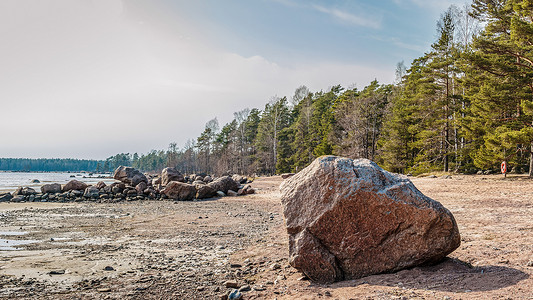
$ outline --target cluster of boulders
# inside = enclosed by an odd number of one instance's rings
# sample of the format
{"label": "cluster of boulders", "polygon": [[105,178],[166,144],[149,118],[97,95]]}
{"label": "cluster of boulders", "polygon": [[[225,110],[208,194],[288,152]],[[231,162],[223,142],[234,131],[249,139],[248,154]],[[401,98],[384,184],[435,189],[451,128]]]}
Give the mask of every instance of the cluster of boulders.
{"label": "cluster of boulders", "polygon": [[216,178],[206,174],[193,174],[188,176],[184,176],[174,168],[165,168],[160,175],[152,180],[152,186],[156,188],[163,195],[171,199],[178,200],[182,200],[203,199],[218,196],[222,197],[227,195],[233,196],[252,194],[256,191],[249,185],[250,181],[248,178],[238,175],[228,176],[224,176]]}
{"label": "cluster of boulders", "polygon": [[193,174],[186,177],[174,168],[165,168],[160,175],[150,178],[138,170],[130,167],[121,166],[115,170],[113,178],[119,181],[108,185],[103,180],[92,186],[74,179],[63,185],[56,183],[42,185],[40,193],[29,187],[21,187],[12,193],[0,194],[0,202],[47,201],[66,202],[70,201],[101,200],[110,201],[158,199],[189,200],[228,196],[236,196],[256,193],[254,189],[247,183],[251,182],[248,178],[237,175],[214,178],[205,174]]}

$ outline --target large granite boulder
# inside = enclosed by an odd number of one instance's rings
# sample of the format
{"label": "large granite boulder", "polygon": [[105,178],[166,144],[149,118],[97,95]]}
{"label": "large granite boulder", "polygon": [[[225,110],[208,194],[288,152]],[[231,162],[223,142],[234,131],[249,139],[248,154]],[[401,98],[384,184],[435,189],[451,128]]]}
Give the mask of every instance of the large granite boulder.
{"label": "large granite boulder", "polygon": [[42,186],[41,187],[41,191],[43,194],[48,193],[60,193],[61,191],[61,185],[58,183],[53,183],[51,184],[46,184]]}
{"label": "large granite boulder", "polygon": [[212,188],[216,191],[221,191],[227,194],[228,190],[232,190],[236,192],[239,190],[239,184],[233,180],[230,176],[222,176],[224,177],[220,177],[209,183],[208,182],[208,186]]}
{"label": "large granite boulder", "polygon": [[196,192],[195,198],[200,199],[210,198],[216,196],[216,192],[218,192],[211,187],[205,184],[195,184]]}
{"label": "large granite boulder", "polygon": [[98,198],[99,196],[99,189],[95,186],[90,186],[85,189],[83,196],[87,198]]}
{"label": "large granite boulder", "polygon": [[240,184],[244,184],[248,181],[246,177],[236,174],[234,174],[233,176],[232,174],[232,179],[238,183]]}
{"label": "large granite boulder", "polygon": [[148,182],[148,180],[146,176],[138,170],[131,167],[130,167],[121,166],[116,169],[114,173],[113,178],[122,182],[126,184],[128,184],[134,187],[140,183],[141,182],[149,183]]}
{"label": "large granite boulder", "polygon": [[38,193],[32,188],[28,187],[24,187],[22,190],[22,195],[27,196],[34,195]]}
{"label": "large granite boulder", "polygon": [[68,183],[63,186],[62,190],[63,192],[67,192],[73,190],[83,191],[89,186],[85,183],[80,181],[74,179],[74,180],[69,181]]}
{"label": "large granite boulder", "polygon": [[126,187],[126,185],[124,183],[120,182],[115,182],[110,185],[111,189],[111,192],[114,194],[121,194],[124,190]]}
{"label": "large granite boulder", "polygon": [[164,194],[168,197],[175,200],[191,200],[195,197],[196,193],[196,188],[192,185],[176,181],[172,181],[166,185],[165,189],[160,192]]}
{"label": "large granite boulder", "polygon": [[16,188],[18,189],[11,194],[14,196],[27,196],[34,195],[37,193],[33,188],[27,187],[18,187],[20,188]]}
{"label": "large granite boulder", "polygon": [[155,186],[160,185],[162,180],[161,177],[155,177],[157,178],[153,178],[152,181],[152,186]]}
{"label": "large granite boulder", "polygon": [[238,190],[238,195],[242,195],[253,194],[255,193],[255,189],[254,189],[249,185],[245,185],[244,187]]}
{"label": "large granite boulder", "polygon": [[144,193],[144,192],[148,187],[147,183],[143,182],[141,182],[135,186],[135,190],[136,190],[138,194],[140,194]]}
{"label": "large granite boulder", "polygon": [[100,181],[94,186],[99,189],[100,189],[100,190],[105,188],[107,186],[105,182],[101,181]]}
{"label": "large granite boulder", "polygon": [[451,213],[438,202],[429,198],[418,191],[406,176],[386,172],[370,160],[362,159],[356,160],[331,156],[318,157],[310,166],[281,183],[282,201],[289,240],[290,264],[307,275],[312,281],[324,283],[347,279],[354,279],[373,274],[395,271],[426,263],[438,262],[460,245],[460,236],[455,220]]}
{"label": "large granite boulder", "polygon": [[172,181],[185,182],[184,177],[177,169],[168,167],[164,169],[163,168],[161,175],[160,184],[165,185],[166,185]]}

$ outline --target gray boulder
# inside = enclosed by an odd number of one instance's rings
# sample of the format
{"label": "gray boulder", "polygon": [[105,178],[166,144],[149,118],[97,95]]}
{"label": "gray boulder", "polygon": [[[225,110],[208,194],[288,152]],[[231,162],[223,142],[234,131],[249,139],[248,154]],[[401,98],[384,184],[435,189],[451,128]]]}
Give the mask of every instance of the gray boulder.
{"label": "gray boulder", "polygon": [[233,180],[240,184],[243,184],[247,182],[247,178],[237,174],[234,174],[232,177]]}
{"label": "gray boulder", "polygon": [[196,197],[197,199],[201,199],[210,198],[216,196],[216,192],[218,192],[209,186],[204,184],[197,184],[195,185],[196,191]]}
{"label": "gray boulder", "polygon": [[100,181],[95,185],[97,187],[95,188],[101,189],[105,188],[107,185],[104,183],[106,182]]}
{"label": "gray boulder", "polygon": [[13,195],[12,195],[9,193],[2,193],[4,194],[0,194],[0,202],[7,202],[11,200],[12,198],[13,200]]}
{"label": "gray boulder", "polygon": [[245,185],[243,188],[239,189],[238,194],[238,195],[242,195],[253,194],[255,193],[255,190],[249,185]]}
{"label": "gray boulder", "polygon": [[50,184],[46,184],[41,187],[41,191],[43,194],[48,193],[60,193],[61,191],[61,185],[58,183],[54,183]]}
{"label": "gray boulder", "polygon": [[176,200],[191,200],[195,198],[196,192],[196,188],[192,185],[176,181],[172,181],[160,192],[164,194],[169,198]]}
{"label": "gray boulder", "polygon": [[126,187],[127,186],[123,183],[121,182],[115,182],[110,185],[112,193],[117,194],[121,194],[124,190]]}
{"label": "gray boulder", "polygon": [[22,190],[22,195],[27,196],[34,195],[38,193],[32,188],[28,187],[24,187]]}
{"label": "gray boulder", "polygon": [[140,194],[144,193],[144,192],[148,187],[148,186],[145,182],[141,182],[135,186],[135,190]]}
{"label": "gray boulder", "polygon": [[73,190],[83,191],[89,186],[85,183],[80,181],[74,179],[74,180],[69,181],[68,183],[63,186],[62,190],[63,192],[67,192]]}
{"label": "gray boulder", "polygon": [[155,177],[157,178],[153,178],[152,181],[152,186],[155,186],[160,185],[162,180],[161,181],[161,177]]}
{"label": "gray boulder", "polygon": [[166,185],[172,181],[185,182],[184,177],[177,169],[168,167],[162,170],[160,184],[165,185]]}
{"label": "gray boulder", "polygon": [[98,198],[99,196],[99,189],[95,186],[90,186],[86,188],[83,195],[86,198]]}
{"label": "gray boulder", "polygon": [[236,192],[239,190],[239,184],[232,179],[231,177],[227,176],[222,176],[224,177],[220,177],[209,183],[208,184],[210,187],[217,191],[221,191],[225,194],[227,194],[228,190],[232,190]]}
{"label": "gray boulder", "polygon": [[108,194],[112,193],[112,191],[113,187],[111,185],[107,185],[103,188],[103,192]]}
{"label": "gray boulder", "polygon": [[[83,192],[80,190],[71,190],[66,196],[73,198],[81,197],[82,196],[84,192]],[[66,195],[61,195],[64,196]]]}
{"label": "gray boulder", "polygon": [[116,169],[114,173],[113,178],[131,186],[135,186],[141,182],[149,183],[148,182],[148,180],[146,176],[138,170],[131,167],[130,167],[121,166]]}
{"label": "gray boulder", "polygon": [[16,195],[18,196],[14,196],[10,201],[13,202],[21,202],[25,201],[25,197],[21,195]]}

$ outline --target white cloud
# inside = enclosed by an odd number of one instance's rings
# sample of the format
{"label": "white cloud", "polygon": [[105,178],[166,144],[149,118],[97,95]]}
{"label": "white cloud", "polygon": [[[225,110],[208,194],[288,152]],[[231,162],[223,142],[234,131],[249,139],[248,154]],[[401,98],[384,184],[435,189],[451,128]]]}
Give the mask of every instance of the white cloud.
{"label": "white cloud", "polygon": [[416,52],[423,53],[428,50],[425,46],[403,42],[400,40],[396,38],[392,38],[391,40],[392,44],[393,44],[401,48],[411,50]]}
{"label": "white cloud", "polygon": [[[3,45],[0,49],[0,102],[3,111],[0,120],[0,157],[76,157],[101,159],[120,152],[145,153],[153,149],[163,149],[173,140],[182,146],[187,139],[197,137],[206,122],[217,115],[222,123],[230,121],[234,112],[247,107],[262,108],[272,95],[291,96],[297,86],[305,84],[312,90],[320,90],[336,84],[348,86],[354,83],[365,85],[376,77],[385,83],[393,80],[392,68],[369,67],[332,62],[322,62],[294,67],[283,66],[257,55],[248,57],[226,52],[211,45],[187,26],[176,26],[175,21],[126,3],[123,8],[121,1],[99,1],[95,7],[85,1],[47,0],[33,1],[34,6],[16,5],[20,0],[2,2],[0,9],[0,28],[8,29],[0,32]],[[367,24],[332,10],[333,15],[348,22]]]}
{"label": "white cloud", "polygon": [[421,53],[423,53],[428,50],[427,49],[424,45],[422,45],[414,43],[408,43],[403,41],[396,37],[383,37],[375,35],[371,37],[376,40],[397,46],[399,48],[407,49],[410,50]]}
{"label": "white cloud", "polygon": [[[445,10],[450,6],[454,4],[456,5],[460,4],[460,1],[454,0],[393,0],[394,3],[398,5],[407,5],[409,4],[434,11],[436,11],[440,12]],[[467,2],[471,1],[465,0],[463,2],[463,3]]]}
{"label": "white cloud", "polygon": [[318,11],[326,14],[331,16],[336,19],[342,22],[347,23],[354,25],[378,29],[381,25],[381,18],[372,18],[360,16],[346,12],[336,8],[330,8],[318,5],[312,5],[312,9],[313,8]]}
{"label": "white cloud", "polygon": [[357,15],[337,8],[322,6],[324,5],[310,4],[312,5],[304,4],[300,4],[296,2],[289,0],[271,0],[281,4],[288,7],[295,7],[306,8],[314,10],[325,14],[343,23],[364,27],[379,29],[381,26],[381,21],[382,17],[378,17],[373,15],[369,11],[365,11],[364,16],[361,14]]}

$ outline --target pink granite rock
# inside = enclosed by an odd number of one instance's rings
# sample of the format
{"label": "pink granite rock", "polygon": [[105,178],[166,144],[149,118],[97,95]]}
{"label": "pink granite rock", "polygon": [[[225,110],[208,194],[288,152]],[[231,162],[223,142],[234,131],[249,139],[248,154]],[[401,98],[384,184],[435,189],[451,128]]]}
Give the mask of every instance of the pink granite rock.
{"label": "pink granite rock", "polygon": [[311,280],[324,283],[347,279],[354,279],[373,274],[395,271],[426,263],[438,262],[460,245],[460,235],[452,214],[438,202],[431,199],[419,192],[406,176],[395,174],[385,171],[369,160],[363,159],[355,160],[332,156],[324,156],[316,159],[310,166],[281,183],[282,201],[289,240],[290,264],[307,275]]}

